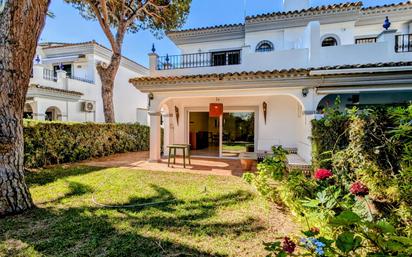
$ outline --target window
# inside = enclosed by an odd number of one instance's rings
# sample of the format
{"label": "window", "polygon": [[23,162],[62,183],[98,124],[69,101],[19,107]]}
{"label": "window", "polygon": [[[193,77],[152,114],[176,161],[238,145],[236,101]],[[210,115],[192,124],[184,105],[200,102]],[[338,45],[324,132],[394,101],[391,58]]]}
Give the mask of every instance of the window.
{"label": "window", "polygon": [[269,52],[274,50],[274,47],[272,42],[265,40],[260,42],[259,42],[257,46],[256,47],[256,52]]}
{"label": "window", "polygon": [[324,39],[323,39],[322,43],[322,47],[338,46],[336,45],[338,45],[338,41],[335,37],[329,36]]}
{"label": "window", "polygon": [[216,52],[212,52],[212,66],[218,66],[231,65],[235,65],[240,64],[240,50],[236,50],[234,51]]}
{"label": "window", "polygon": [[[63,70],[67,72],[66,73],[67,77],[71,77],[72,73],[72,64],[64,64],[63,66]],[[55,77],[56,75],[57,77],[57,71],[60,70],[60,65],[54,65],[53,68]]]}

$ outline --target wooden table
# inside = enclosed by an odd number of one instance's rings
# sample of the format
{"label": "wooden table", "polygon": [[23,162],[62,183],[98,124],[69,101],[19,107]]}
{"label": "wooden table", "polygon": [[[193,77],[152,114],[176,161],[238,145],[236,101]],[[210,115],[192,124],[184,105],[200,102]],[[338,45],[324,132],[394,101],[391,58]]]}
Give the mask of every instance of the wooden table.
{"label": "wooden table", "polygon": [[191,145],[189,144],[175,144],[171,145],[168,145],[167,148],[169,149],[168,162],[168,167],[170,167],[170,161],[172,154],[174,159],[173,164],[176,164],[176,153],[178,149],[181,150],[183,150],[183,165],[185,169],[186,167],[186,157],[187,157],[189,161],[189,165],[191,165],[190,155],[190,151]]}

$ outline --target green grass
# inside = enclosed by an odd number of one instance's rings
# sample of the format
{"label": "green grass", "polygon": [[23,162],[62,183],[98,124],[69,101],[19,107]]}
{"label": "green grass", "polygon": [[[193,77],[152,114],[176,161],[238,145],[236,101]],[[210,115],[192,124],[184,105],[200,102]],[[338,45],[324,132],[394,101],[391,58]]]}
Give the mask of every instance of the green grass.
{"label": "green grass", "polygon": [[[63,167],[28,175],[27,180],[37,208],[23,214],[0,219],[0,256],[171,256],[265,256],[261,242],[273,240],[277,235],[268,229],[269,204],[254,192],[252,188],[237,177],[206,176],[183,173],[172,173],[134,170],[130,169],[104,169],[85,167]],[[121,205],[138,204],[165,201],[174,201],[152,206],[112,209],[99,207],[91,201],[93,195],[98,202],[106,204]]]}
{"label": "green grass", "polygon": [[223,144],[222,147],[223,151],[227,151],[242,152],[246,152],[246,145],[244,144],[239,144],[229,145]]}

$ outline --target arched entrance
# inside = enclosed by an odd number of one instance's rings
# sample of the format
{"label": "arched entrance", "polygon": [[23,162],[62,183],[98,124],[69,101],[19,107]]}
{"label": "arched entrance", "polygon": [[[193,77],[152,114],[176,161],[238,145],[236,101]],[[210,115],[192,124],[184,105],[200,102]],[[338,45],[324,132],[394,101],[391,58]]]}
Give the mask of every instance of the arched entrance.
{"label": "arched entrance", "polygon": [[50,107],[46,110],[45,115],[45,120],[48,121],[52,121],[61,120],[61,112],[59,108],[55,107]]}
{"label": "arched entrance", "polygon": [[25,119],[33,119],[33,109],[30,104],[26,103],[24,106],[24,110],[23,117]]}

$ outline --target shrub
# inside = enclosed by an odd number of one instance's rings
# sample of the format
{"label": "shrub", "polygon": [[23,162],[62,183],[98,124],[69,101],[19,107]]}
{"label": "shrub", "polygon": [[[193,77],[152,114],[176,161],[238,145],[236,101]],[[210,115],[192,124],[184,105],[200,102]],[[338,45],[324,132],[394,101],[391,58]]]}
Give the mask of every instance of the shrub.
{"label": "shrub", "polygon": [[149,127],[136,124],[109,124],[87,123],[44,122],[26,120],[24,123],[24,136],[25,148],[24,152],[25,156],[25,167],[32,168],[36,168],[56,164],[69,163],[84,160],[95,157],[107,156],[116,153],[149,150]]}

